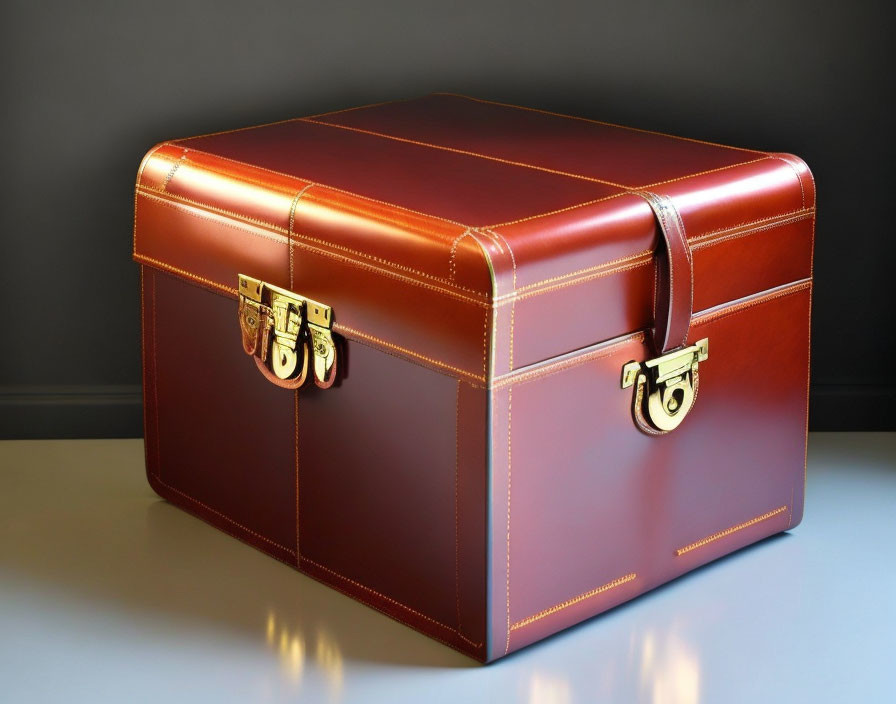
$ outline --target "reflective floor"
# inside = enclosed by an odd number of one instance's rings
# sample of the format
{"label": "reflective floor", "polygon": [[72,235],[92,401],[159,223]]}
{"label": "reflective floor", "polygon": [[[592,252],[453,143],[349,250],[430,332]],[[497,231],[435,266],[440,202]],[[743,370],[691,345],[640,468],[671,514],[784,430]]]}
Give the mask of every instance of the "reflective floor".
{"label": "reflective floor", "polygon": [[485,668],[473,661],[305,577],[159,500],[143,480],[142,440],[0,442],[0,702],[176,702],[524,702],[552,704],[579,702],[896,702],[892,675],[896,660],[896,434],[818,434],[811,437],[806,519],[792,534],[776,536],[701,569],[617,609]]}

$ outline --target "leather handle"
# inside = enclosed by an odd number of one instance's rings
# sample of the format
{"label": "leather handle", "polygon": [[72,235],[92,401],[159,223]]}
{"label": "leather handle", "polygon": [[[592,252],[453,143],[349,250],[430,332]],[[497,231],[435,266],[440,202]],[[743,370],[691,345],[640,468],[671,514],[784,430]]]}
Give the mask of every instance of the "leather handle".
{"label": "leather handle", "polygon": [[670,198],[646,191],[632,191],[632,193],[645,199],[653,211],[665,243],[665,256],[658,257],[654,309],[653,344],[657,354],[662,354],[686,344],[692,314],[693,298],[693,268],[690,248],[687,241],[685,228],[679,212]]}

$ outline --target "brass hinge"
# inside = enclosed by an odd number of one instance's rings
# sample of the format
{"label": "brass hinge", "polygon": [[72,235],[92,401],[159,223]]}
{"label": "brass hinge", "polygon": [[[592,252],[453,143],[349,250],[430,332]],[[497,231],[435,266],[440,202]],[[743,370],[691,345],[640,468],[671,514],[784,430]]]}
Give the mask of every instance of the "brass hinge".
{"label": "brass hinge", "polygon": [[331,307],[301,295],[248,276],[240,274],[238,287],[239,301],[239,318],[244,350],[254,357],[263,371],[268,370],[288,388],[300,387],[307,379],[309,366],[315,385],[327,389],[335,381],[337,366],[337,348],[332,334],[333,314]]}
{"label": "brass hinge", "polygon": [[[621,385],[623,389],[634,386],[633,412],[636,424],[652,434],[665,433],[678,427],[693,406],[698,388],[698,364],[708,358],[708,338],[704,338],[692,345],[644,362],[631,361],[623,366]],[[645,419],[651,428],[642,427]]]}

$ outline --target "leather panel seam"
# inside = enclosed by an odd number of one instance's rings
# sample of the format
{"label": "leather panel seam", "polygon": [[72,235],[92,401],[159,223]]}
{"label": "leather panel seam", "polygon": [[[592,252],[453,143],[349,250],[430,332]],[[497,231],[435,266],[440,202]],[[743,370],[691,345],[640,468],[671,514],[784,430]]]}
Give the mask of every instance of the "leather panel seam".
{"label": "leather panel seam", "polygon": [[576,173],[564,171],[480,153],[472,151],[427,142],[341,124],[328,122],[307,117],[300,120],[308,123],[335,128],[408,144],[435,149],[496,162],[507,165],[525,168],[555,175],[598,183],[618,188],[628,188],[625,185],[607,180]]}
{"label": "leather panel seam", "polygon": [[782,513],[789,508],[785,505],[772,510],[741,523],[712,534],[706,537],[675,550],[675,555],[680,556],[687,553],[733,534],[734,533],[752,526]]}
{"label": "leather panel seam", "polygon": [[481,647],[482,643],[475,643],[462,636],[457,629],[442,623],[435,619],[420,612],[353,579],[339,573],[334,570],[319,563],[311,559],[304,555],[300,555],[300,561],[308,563],[351,584],[356,587],[408,612],[413,615],[459,636],[475,647]]}
{"label": "leather panel seam", "polygon": [[511,630],[515,630],[522,628],[546,617],[598,595],[611,590],[637,579],[637,573],[630,573],[625,575],[570,599],[548,608],[514,623],[510,626]]}
{"label": "leather panel seam", "polygon": [[540,113],[562,118],[586,122],[631,131],[657,135],[677,140],[697,143],[730,150],[754,153],[761,153],[756,150],[733,146],[691,138],[679,136],[647,129],[633,127],[577,116],[545,110],[473,97],[449,92],[437,92],[432,95],[441,95],[457,97],[471,101],[507,107],[525,111]]}
{"label": "leather panel seam", "polygon": [[[449,376],[444,370],[451,371],[466,378],[462,380],[476,388],[485,388],[469,381],[486,382],[486,375],[479,375],[451,365],[353,328],[334,322],[334,330],[351,340],[360,344],[374,343],[368,345],[386,353],[391,349],[413,358],[399,357],[402,359],[438,371]],[[237,297],[238,293],[236,289],[194,275],[186,271],[138,253],[134,258],[137,262],[183,278],[195,284],[200,285],[216,293],[224,293],[233,298]],[[488,311],[486,310],[485,320],[487,330]]]}
{"label": "leather panel seam", "polygon": [[[283,228],[267,221],[247,216],[203,202],[167,192],[162,196],[158,190],[145,187],[137,187],[140,194],[165,204],[169,201],[175,201],[248,224],[258,226],[279,234],[290,236],[296,246],[303,247],[303,242],[312,242],[380,263],[442,283],[483,298],[488,296],[482,292],[455,283],[452,277],[442,277],[368,253],[357,250],[332,242],[293,231],[295,209],[298,202],[293,204],[290,210],[290,228]],[[303,195],[317,184],[308,184],[301,190],[299,196]],[[240,230],[258,236],[264,236],[247,230]]]}

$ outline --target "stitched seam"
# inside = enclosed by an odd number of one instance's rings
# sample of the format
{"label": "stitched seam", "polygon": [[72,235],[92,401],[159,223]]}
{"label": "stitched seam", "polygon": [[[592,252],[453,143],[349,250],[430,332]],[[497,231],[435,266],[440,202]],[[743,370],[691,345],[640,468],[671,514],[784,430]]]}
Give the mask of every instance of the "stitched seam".
{"label": "stitched seam", "polygon": [[[736,238],[764,231],[774,227],[786,225],[814,215],[814,210],[799,211],[743,223],[733,228],[719,229],[690,239],[692,250],[701,249]],[[519,288],[516,298],[521,299],[555,290],[564,286],[553,286],[535,291],[530,290],[547,283],[563,280],[586,272],[595,271],[614,264],[630,261],[643,257],[653,257],[653,250],[646,251],[576,271],[542,280]],[[488,295],[457,284],[449,279],[445,279],[386,260],[322,240],[298,233],[293,233],[295,246],[304,246],[300,240],[308,240],[364,257],[439,281],[479,296]],[[219,209],[169,193],[163,198],[154,192],[148,194],[145,188],[141,187],[141,193],[156,200],[161,204],[167,205],[166,199],[173,198],[204,207],[214,211]],[[607,274],[624,272],[633,267],[621,267],[608,270],[593,277],[585,277],[569,282],[565,285],[572,285],[589,281]],[[767,226],[740,231],[740,229],[757,223],[771,223]],[[457,244],[464,236],[471,235],[469,230],[457,238],[452,246],[456,250]],[[258,236],[265,236],[249,230],[237,228],[239,231]],[[289,231],[271,225],[272,229],[285,234]],[[506,301],[508,296],[499,296],[495,301]],[[728,232],[732,233],[728,236],[712,237]],[[137,199],[135,193],[135,221]],[[445,291],[450,295],[456,293],[452,291]],[[225,214],[232,214],[227,211],[220,211]],[[782,219],[792,215],[797,217]],[[311,251],[319,251],[315,248]],[[350,258],[345,260],[351,262]],[[426,282],[416,282],[422,284]]]}
{"label": "stitched seam", "polygon": [[776,154],[773,158],[783,162],[791,169],[796,177],[800,190],[802,207],[806,208],[805,190],[803,184],[802,179],[795,165],[787,159]]}
{"label": "stitched seam", "polygon": [[605,201],[620,197],[626,195],[629,191],[621,191],[621,192],[579,203],[553,210],[500,223],[481,226],[484,229],[495,230],[499,228],[505,227],[553,215],[559,214]]}
{"label": "stitched seam", "polygon": [[[368,596],[350,591],[346,588],[335,583],[332,577],[325,577],[302,570],[303,574],[376,611],[391,619],[427,636],[432,639],[468,656],[469,654],[458,646],[424,629],[421,625],[412,623],[401,616],[387,611],[382,607],[373,602]],[[482,643],[476,644],[457,634],[464,640],[474,647],[481,648]],[[307,562],[312,562],[304,557],[300,558]],[[340,575],[334,575],[339,579]],[[315,563],[310,563],[316,567]]]}
{"label": "stitched seam", "polygon": [[514,367],[514,334],[515,312],[515,306],[517,286],[517,266],[513,250],[509,242],[500,233],[496,233],[486,230],[485,234],[490,235],[500,248],[500,244],[497,242],[498,238],[504,243],[510,256],[512,267],[512,281],[514,298],[511,299],[511,306],[509,326],[509,352],[508,371],[512,371]]}
{"label": "stitched seam", "polygon": [[809,208],[774,215],[754,220],[748,221],[732,226],[709,231],[689,238],[692,245],[719,235],[726,234],[738,234],[740,230],[746,228],[746,234],[755,230],[765,229],[763,227],[752,228],[753,225],[769,225],[773,226],[787,224],[794,221],[798,221],[812,216],[814,212],[813,208]]}
{"label": "stitched seam", "polygon": [[[654,250],[645,251],[581,270],[543,280],[521,287],[516,296],[517,300],[552,291],[571,285],[575,285],[611,274],[620,273],[646,264],[653,260]],[[767,226],[742,230],[741,228],[755,223],[746,223],[733,228],[721,229],[689,240],[691,250],[698,250],[735,239],[794,223],[811,216],[810,212],[793,218],[779,220],[780,216],[765,218],[758,222],[769,222]],[[529,290],[549,282],[563,280],[589,271],[596,271],[594,275],[581,277],[558,285]],[[611,265],[638,260],[643,260],[634,264],[601,270]],[[505,295],[495,298],[495,305],[505,305],[509,297]],[[722,233],[732,232],[728,236]]]}
{"label": "stitched seam", "polygon": [[[190,147],[191,151],[200,153],[212,158],[227,161],[251,169],[258,169],[279,176],[294,180],[302,181],[363,200],[380,204],[398,210],[420,216],[426,219],[435,220],[466,228],[465,224],[445,218],[408,208],[392,203],[360,194],[355,192],[320,183],[298,176],[277,171],[246,162]],[[260,184],[270,188],[270,184]]]}
{"label": "stitched seam", "polygon": [[[291,203],[289,212],[288,225],[288,237],[291,243],[294,237],[293,231],[294,227],[295,213],[300,199],[312,186],[308,184],[298,191]],[[291,245],[289,248],[289,274],[290,288],[294,289],[294,249]]]}
{"label": "stitched seam", "polygon": [[[302,246],[301,241],[314,242],[367,259],[392,266],[397,269],[413,273],[432,280],[451,285],[456,288],[484,298],[485,294],[481,292],[455,283],[449,278],[441,277],[371,254],[363,252],[329,241],[300,233],[292,232],[295,205],[291,208],[290,221],[290,228],[286,229],[269,222],[175,194],[168,192],[162,198],[159,191],[145,187],[138,187],[139,193],[163,203],[169,200],[174,200],[205,209],[213,213],[224,215],[249,224],[258,225],[284,235],[290,235],[297,246]],[[301,190],[302,194],[310,188],[318,184],[309,184]]]}
{"label": "stitched seam", "polygon": [[411,355],[435,365],[482,382],[486,381],[485,377],[480,377],[460,368],[453,366],[430,357],[425,356],[403,347],[382,340],[347,326],[339,324],[334,324],[334,328],[347,332],[352,335],[375,342],[405,354]]}
{"label": "stitched seam", "polygon": [[811,281],[807,281],[795,284],[790,287],[773,295],[770,295],[752,300],[726,308],[714,313],[709,313],[699,314],[693,317],[692,325],[697,326],[729,316],[744,310],[750,308],[784,297],[797,293],[811,287]]}
{"label": "stitched seam", "polygon": [[456,274],[456,251],[459,244],[462,239],[467,236],[471,236],[470,229],[466,230],[455,238],[451,245],[449,253],[449,277],[448,281],[455,282]]}
{"label": "stitched seam", "polygon": [[637,186],[633,186],[626,191],[572,205],[559,209],[545,212],[510,221],[487,226],[487,228],[492,230],[569,211],[626,195],[630,192],[664,185],[690,179],[696,177],[743,166],[772,158],[767,155],[759,158],[726,166],[694,173],[675,178]]}
{"label": "stitched seam", "polygon": [[216,515],[249,534],[290,554],[295,555],[295,551],[274,541],[259,533],[239,523],[223,513],[213,508],[184,492],[163,481],[157,475],[156,480],[168,489],[176,493],[201,507],[206,510]]}
{"label": "stitched seam", "polygon": [[357,581],[339,573],[303,555],[301,560],[310,564],[345,581],[362,590],[368,592],[393,605],[399,607],[416,616],[453,633],[457,633],[456,629],[442,623],[416,610]]}
{"label": "stitched seam", "polygon": [[774,157],[764,155],[757,158],[737,163],[696,172],[673,178],[639,186],[632,190],[646,189],[679,182],[702,176],[744,166],[762,161],[770,160]]}
{"label": "stitched seam", "polygon": [[637,573],[630,573],[601,586],[549,608],[515,623],[510,627],[514,630],[521,628],[564,609],[579,603],[599,594],[606,592],[627,583],[632,581],[637,578]]}
{"label": "stitched seam", "polygon": [[[297,118],[291,118],[239,128],[225,130],[180,138],[173,141],[181,141],[197,139],[244,131],[277,125],[302,120],[302,116]],[[377,103],[323,113],[310,116],[311,117],[320,117],[327,115],[373,107],[387,104],[390,102],[404,102],[402,101],[388,101]]]}
{"label": "stitched seam", "polygon": [[248,229],[226,222],[183,210],[175,203],[170,202],[166,199],[144,193],[144,197],[155,199],[159,206],[169,208],[195,218],[212,222],[222,227],[289,246],[296,246],[311,252],[340,261],[351,267],[365,269],[379,273],[384,276],[405,282],[412,285],[438,292],[448,297],[481,307],[488,307],[488,302],[471,298],[463,294],[422,281],[398,272],[383,268],[370,263],[361,261],[302,242],[294,240],[290,241],[285,233],[282,238]]}
{"label": "stitched seam", "polygon": [[[487,381],[489,374],[488,335],[487,337],[488,315],[488,309],[491,307],[493,327],[492,331],[491,368],[491,375],[493,376],[494,371],[496,336],[497,309],[491,306],[487,306],[484,318],[483,365],[483,369],[484,381]],[[491,294],[494,296],[497,292],[496,272],[489,252],[487,248],[479,239],[472,230],[469,233],[470,237],[477,243],[485,259],[489,270],[493,288]]]}
{"label": "stitched seam", "polygon": [[145,263],[202,284],[207,287],[222,292],[237,296],[238,292],[236,288],[233,288],[196,275],[190,272],[142,254],[135,254],[134,259],[139,262]]}
{"label": "stitched seam", "polygon": [[[669,299],[666,324],[664,327],[664,339],[656,343],[662,352],[666,349],[668,343],[671,326],[674,307],[674,271],[669,230],[666,220],[665,211],[662,206],[662,202],[657,195],[649,192],[643,194],[651,205],[655,215],[659,219],[661,227],[661,233],[666,242],[669,262],[668,268],[669,272],[668,276],[669,280]],[[656,332],[656,307],[654,310],[654,324]],[[655,288],[655,303],[657,293]]]}
{"label": "stitched seam", "polygon": [[168,489],[213,513],[261,540],[277,547],[291,554],[298,554],[290,549],[246,527],[217,510],[213,508],[162,480],[160,476],[161,457],[160,448],[160,437],[158,391],[158,372],[156,330],[156,296],[155,273],[152,273],[153,289],[152,302],[153,332],[153,366],[154,370],[153,389],[156,423],[155,433],[156,437],[156,471],[154,475],[155,480]]}
{"label": "stitched seam", "polygon": [[691,138],[678,136],[652,130],[632,127],[576,116],[539,109],[477,98],[460,94],[440,92],[434,95],[445,95],[457,97],[472,101],[490,104],[532,112],[540,113],[573,120],[580,121],[637,132],[657,135],[681,141],[687,141],[730,150],[757,153],[756,150],[732,146]]}
{"label": "stitched seam", "polygon": [[157,299],[156,278],[155,272],[152,272],[152,328],[153,376],[153,394],[154,404],[156,453],[155,470],[154,474],[156,479],[160,481],[161,464],[160,437],[161,433],[159,419],[158,383],[157,338],[157,326],[156,303]]}
{"label": "stitched seam", "polygon": [[508,458],[507,477],[507,509],[506,532],[506,634],[505,655],[509,652],[511,633],[510,601],[511,597],[510,593],[511,545],[511,491],[512,467],[512,386],[508,391],[507,451]]}
{"label": "stitched seam", "polygon": [[680,230],[679,234],[689,266],[690,297],[688,302],[687,321],[685,332],[680,344],[685,344],[688,338],[693,310],[694,292],[694,278],[692,253],[689,244],[686,231],[680,212],[670,198],[669,201],[679,225]]}
{"label": "stitched seam", "polygon": [[190,140],[199,139],[238,132],[267,127],[299,120],[301,118],[286,118],[288,119],[279,120],[272,122],[232,129],[179,138],[170,141],[175,142]]}
{"label": "stitched seam", "polygon": [[362,110],[380,106],[398,103],[408,102],[415,99],[411,98],[412,99],[406,99],[385,101],[358,106],[329,111],[312,115],[296,119],[309,119],[318,118],[331,115]]}
{"label": "stitched seam", "polygon": [[603,358],[612,354],[620,347],[628,345],[634,342],[643,342],[645,338],[644,332],[636,332],[599,349],[559,362],[549,364],[534,370],[526,372],[517,371],[497,377],[491,385],[491,389],[498,389],[507,386],[516,386],[542,377],[549,376],[594,360]]}
{"label": "stitched seam", "polygon": [[[406,220],[390,217],[381,212],[372,213],[368,211],[341,201],[336,203],[336,207],[349,212],[361,215],[363,217],[381,221],[395,226],[410,229],[422,233],[430,235],[442,242],[447,243],[450,239],[443,233],[432,230],[426,228],[413,226]],[[333,198],[326,198],[325,194],[312,194],[312,197],[329,205],[333,204]],[[320,188],[334,190],[332,187],[321,184],[313,183]],[[460,223],[451,222],[450,224],[460,227],[465,227]]]}
{"label": "stitched seam", "polygon": [[791,494],[787,522],[787,529],[790,529],[792,527],[793,513],[793,501],[795,488],[792,484],[791,490]]}
{"label": "stitched seam", "polygon": [[775,220],[758,227],[752,227],[748,229],[740,231],[736,228],[728,234],[716,235],[707,235],[691,240],[691,250],[697,250],[702,249],[713,245],[785,226],[799,222],[812,217],[812,212],[785,219]]}
{"label": "stitched seam", "polygon": [[[200,171],[219,176],[229,180],[251,185],[263,190],[286,196],[291,196],[297,188],[294,184],[288,185],[276,184],[256,178],[244,173],[238,173],[223,170],[223,166],[218,168],[212,165],[193,160],[187,162],[188,166]],[[225,159],[225,157],[218,157],[200,150],[192,149],[193,153],[211,157]],[[289,177],[285,174],[279,174],[280,176],[287,177],[294,182],[307,182],[307,180],[296,177]],[[236,162],[247,167],[264,170],[262,167],[255,167],[248,163]],[[158,187],[142,185],[142,188],[158,191]],[[173,160],[173,158],[166,156],[159,157],[166,161]],[[166,146],[179,147],[181,146],[170,142]]]}
{"label": "stitched seam", "polygon": [[[140,300],[141,322],[141,371],[144,393],[144,398],[149,387],[149,382],[147,376],[147,362],[146,351],[147,323],[146,318],[147,312],[145,299],[144,286],[146,274],[144,267],[140,265]],[[145,397],[144,399],[143,427],[145,443],[150,436],[148,429],[148,415],[145,411]],[[148,456],[146,461],[149,462]]]}
{"label": "stitched seam", "polygon": [[[654,252],[651,250],[645,250],[638,253],[621,257],[596,265],[591,266],[564,274],[551,277],[529,284],[519,287],[518,292],[524,292],[543,285],[561,281],[567,279],[583,274],[589,273],[617,265],[626,263],[647,256],[652,257]],[[499,296],[497,300],[502,300]]]}
{"label": "stitched seam", "polygon": [[[486,378],[453,366],[368,334],[338,323],[334,323],[334,330],[341,333],[349,333],[348,337],[362,338],[353,340],[363,344],[363,339],[376,344],[377,348],[386,347],[429,363],[430,366],[434,366],[449,370],[479,382],[485,382]],[[213,281],[196,276],[191,273],[145,255],[139,254],[134,256],[138,262],[147,264],[160,269],[183,277],[217,291],[227,293],[234,297],[238,296],[238,291],[234,288],[228,287]],[[488,313],[486,309],[485,319],[487,328]]]}
{"label": "stitched seam", "polygon": [[[409,352],[405,353],[412,355],[410,358],[390,349],[385,346],[387,343],[376,338],[369,342],[362,338],[343,335],[353,342],[364,345],[381,352],[402,360],[442,374],[466,383],[472,388],[485,389],[485,379],[471,374],[469,379],[462,376],[470,373],[462,372],[460,377],[449,374],[443,369],[436,366],[434,362],[430,362],[426,359],[421,359],[414,353]],[[334,323],[334,330],[340,333],[344,332],[339,323]],[[475,383],[477,381],[482,383]]]}
{"label": "stitched seam", "polygon": [[174,161],[163,182],[158,188],[158,190],[164,192],[177,171],[186,159],[187,151],[185,148],[182,154],[177,161]]}
{"label": "stitched seam", "polygon": [[[809,405],[811,362],[811,315],[813,291],[810,287],[808,298],[807,317],[809,318],[807,328],[807,346],[806,397],[805,437],[804,446],[804,469],[802,503],[805,504],[805,492],[807,481],[808,447]],[[810,281],[813,280],[814,272],[814,251],[815,229],[817,218],[813,216],[810,238]],[[813,182],[813,189],[817,195],[814,179],[809,170],[810,177]]]}
{"label": "stitched seam", "polygon": [[456,606],[457,630],[459,634],[461,626],[460,601],[459,558],[459,523],[458,519],[459,503],[459,494],[458,490],[459,478],[459,418],[460,414],[459,407],[461,386],[459,379],[456,388],[455,415],[455,456],[454,489],[455,557],[455,584]]}
{"label": "stitched seam", "polygon": [[141,187],[141,181],[144,170],[154,156],[156,152],[160,150],[167,143],[161,143],[149,151],[139,166],[135,182],[134,201],[134,212],[133,223],[132,244],[133,252],[137,252],[137,234],[138,230],[137,226],[138,218],[137,214],[138,204],[138,191]]}
{"label": "stitched seam", "polygon": [[710,543],[728,536],[736,532],[749,527],[784,512],[788,507],[782,506],[744,522],[715,533],[695,542],[675,550],[675,555],[679,556]]}
{"label": "stitched seam", "polygon": [[535,290],[519,294],[513,299],[510,298],[498,299],[494,305],[499,306],[507,305],[511,300],[522,300],[583,283],[602,278],[611,275],[624,272],[651,264],[654,260],[652,254],[648,254],[643,260],[622,266],[615,267],[601,271],[582,277]]}
{"label": "stitched seam", "polygon": [[316,120],[312,118],[301,118],[306,122],[359,133],[376,137],[428,148],[464,155],[513,166],[526,168],[556,175],[588,181],[621,188],[626,188],[622,184],[577,173],[564,171],[466,150],[431,143],[341,124]]}

